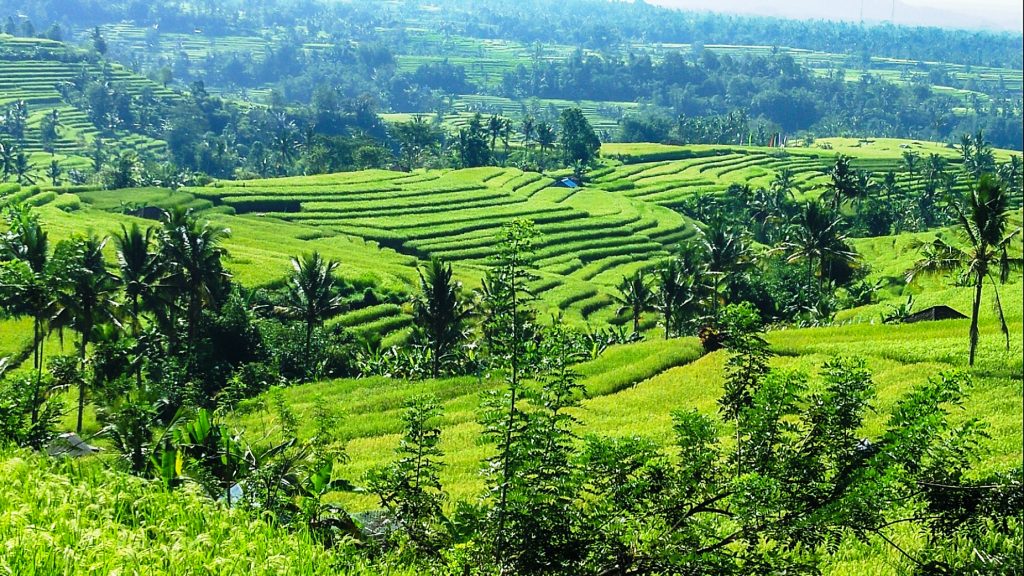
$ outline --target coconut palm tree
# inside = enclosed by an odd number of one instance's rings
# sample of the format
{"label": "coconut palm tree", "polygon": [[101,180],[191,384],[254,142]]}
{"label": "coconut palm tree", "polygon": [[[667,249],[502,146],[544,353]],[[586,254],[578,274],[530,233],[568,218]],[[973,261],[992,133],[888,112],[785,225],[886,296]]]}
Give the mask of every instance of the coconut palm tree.
{"label": "coconut palm tree", "polygon": [[531,149],[531,143],[535,134],[536,128],[536,122],[532,116],[526,116],[522,122],[522,134],[524,147],[528,156]]}
{"label": "coconut palm tree", "polygon": [[301,319],[305,326],[304,346],[307,375],[310,374],[312,351],[312,338],[314,329],[327,319],[343,311],[344,307],[343,299],[336,294],[334,273],[339,266],[338,262],[324,259],[317,251],[292,260],[293,271],[289,279],[287,297],[282,310],[289,316]]}
{"label": "coconut palm tree", "polygon": [[624,277],[619,286],[619,294],[614,298],[621,304],[615,315],[621,315],[627,312],[631,314],[634,334],[640,334],[640,324],[643,313],[651,311],[655,305],[656,296],[643,270],[639,270],[631,277]]}
{"label": "coconut palm tree", "polygon": [[789,255],[786,262],[792,263],[806,261],[807,279],[808,286],[812,284],[814,272],[818,273],[818,291],[821,296],[829,263],[853,263],[857,256],[846,244],[846,236],[841,232],[842,218],[826,208],[818,200],[811,200],[804,205],[803,209],[797,217],[790,239],[781,246]]}
{"label": "coconut palm tree", "polygon": [[701,241],[706,258],[707,272],[711,277],[711,313],[712,321],[717,324],[721,289],[730,283],[734,275],[746,266],[750,259],[750,249],[745,237],[738,229],[721,221],[715,221],[701,235]]}
{"label": "coconut palm tree", "polygon": [[220,245],[229,230],[217,227],[208,222],[199,223],[190,210],[176,208],[162,213],[162,227],[157,234],[160,258],[166,268],[166,275],[161,285],[162,297],[171,302],[168,324],[172,350],[178,344],[176,335],[178,312],[184,313],[186,324],[186,343],[190,348],[194,346],[203,309],[207,307],[218,308],[228,293],[230,285],[230,274],[224,269],[221,259],[227,253]]}
{"label": "coconut palm tree", "polygon": [[436,258],[432,258],[425,272],[419,271],[421,292],[413,302],[413,312],[415,327],[415,338],[431,350],[431,374],[435,379],[439,376],[442,365],[456,350],[465,337],[465,322],[471,311],[461,296],[461,283],[453,280],[452,266]]}
{"label": "coconut palm tree", "polygon": [[1021,187],[1022,181],[1022,162],[1020,156],[1014,155],[1010,157],[1009,161],[1000,165],[998,172],[1000,178],[1007,192],[1011,198],[1022,193]]}
{"label": "coconut palm tree", "polygon": [[672,329],[678,322],[679,313],[693,300],[693,279],[685,274],[678,260],[670,260],[665,266],[656,272],[656,281],[657,289],[654,295],[654,309],[660,313],[665,331],[664,334],[666,341],[671,337]]}
{"label": "coconut palm tree", "polygon": [[[131,228],[121,225],[121,231],[114,238],[120,275],[119,279],[130,306],[132,337],[138,341],[141,329],[140,317],[144,306],[153,310],[164,307],[158,304],[160,285],[165,270],[157,252],[153,250],[155,231],[151,228],[142,229],[134,222]],[[140,360],[136,365],[136,383],[141,386],[142,364]]]}
{"label": "coconut palm tree", "polygon": [[58,289],[56,293],[57,308],[53,320],[56,326],[69,328],[79,335],[78,349],[79,369],[79,393],[76,432],[81,434],[86,397],[87,378],[85,374],[88,346],[95,330],[104,323],[119,326],[117,297],[119,290],[117,279],[107,268],[103,253],[107,240],[94,236],[83,237],[60,242],[55,250],[54,276]]}
{"label": "coconut palm tree", "polygon": [[911,185],[919,171],[921,158],[919,154],[911,150],[905,150],[902,154],[902,163],[905,170],[908,174]]}
{"label": "coconut palm tree", "polygon": [[7,182],[14,171],[16,152],[15,146],[10,142],[4,139],[0,138],[0,174],[2,174],[3,181]]}
{"label": "coconut palm tree", "polygon": [[550,149],[556,142],[556,135],[552,126],[546,122],[542,122],[537,126],[536,133],[536,137],[538,145],[540,149],[540,166],[543,171],[546,158],[546,151]]}
{"label": "coconut palm tree", "polygon": [[33,320],[33,368],[36,374],[36,386],[41,382],[45,341],[53,308],[53,294],[49,266],[49,248],[48,235],[39,222],[38,217],[25,206],[20,205],[8,210],[7,217],[8,232],[0,235],[0,260],[12,260],[21,262],[25,265],[26,273],[16,280],[16,285],[2,287],[11,292],[8,311],[17,316],[30,316]]}
{"label": "coconut palm tree", "polygon": [[969,365],[974,366],[979,335],[979,313],[983,292],[984,281],[987,277],[993,285],[996,309],[1002,331],[1006,338],[1006,345],[1009,350],[1009,333],[1002,306],[997,285],[1006,282],[1012,269],[1020,269],[1024,260],[1009,255],[1008,250],[1014,238],[1022,232],[1020,226],[1007,233],[1008,221],[1007,216],[1008,196],[1004,188],[991,176],[985,174],[967,197],[967,207],[954,204],[960,229],[965,241],[963,245],[952,244],[940,238],[922,247],[922,257],[906,274],[909,283],[922,274],[958,272],[958,282],[963,285],[973,285],[975,292],[973,302],[969,338],[970,342]]}
{"label": "coconut palm tree", "polygon": [[963,162],[962,168],[965,173],[975,181],[979,180],[985,174],[995,172],[995,163],[994,154],[990,143],[985,140],[983,132],[979,130],[973,137],[967,134],[962,136],[960,145]]}
{"label": "coconut palm tree", "polygon": [[133,337],[138,337],[140,328],[140,317],[143,305],[154,297],[164,271],[158,252],[153,251],[155,231],[151,228],[141,229],[136,222],[129,228],[122,224],[120,232],[114,237],[121,282],[130,305]]}
{"label": "coconut palm tree", "polygon": [[488,136],[490,139],[490,150],[493,157],[496,152],[496,142],[502,135],[504,124],[502,117],[495,115],[491,115],[488,119],[486,129]]}
{"label": "coconut palm tree", "polygon": [[13,172],[16,177],[17,183],[22,185],[34,183],[36,179],[31,173],[33,166],[27,155],[24,151],[18,151],[14,157]]}
{"label": "coconut palm tree", "polygon": [[830,181],[827,185],[827,187],[832,196],[832,209],[837,212],[841,205],[845,202],[853,200],[859,196],[857,176],[850,163],[849,157],[840,154],[836,158],[835,163],[829,173]]}
{"label": "coconut palm tree", "polygon": [[925,164],[925,169],[926,177],[930,182],[937,183],[942,179],[947,166],[947,160],[940,155],[933,153],[927,157]]}
{"label": "coconut palm tree", "polygon": [[501,138],[503,145],[504,152],[506,159],[509,153],[510,141],[514,127],[511,119],[507,118],[501,118]]}

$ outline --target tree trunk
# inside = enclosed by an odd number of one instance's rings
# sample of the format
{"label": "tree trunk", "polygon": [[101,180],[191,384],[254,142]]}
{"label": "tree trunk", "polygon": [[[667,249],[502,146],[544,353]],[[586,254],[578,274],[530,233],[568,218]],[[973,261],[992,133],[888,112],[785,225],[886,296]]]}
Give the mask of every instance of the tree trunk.
{"label": "tree trunk", "polygon": [[979,273],[977,279],[975,293],[972,310],[972,316],[970,330],[970,338],[969,365],[973,367],[975,360],[976,352],[979,336],[979,313],[982,296],[984,275]]}
{"label": "tree trunk", "polygon": [[305,352],[305,369],[307,382],[310,378],[312,372],[311,367],[311,342],[313,330],[313,321],[307,321],[306,325],[305,340],[305,344],[304,348]]}
{"label": "tree trunk", "polygon": [[35,387],[31,412],[31,423],[33,426],[38,423],[39,415],[38,404],[39,406],[39,392],[42,386],[41,378],[42,348],[43,343],[40,335],[41,331],[41,324],[38,318],[35,318],[33,324],[33,341],[34,345],[33,350],[33,367],[36,372]]}
{"label": "tree trunk", "polygon": [[[133,337],[135,340],[135,346],[139,347],[139,334],[141,329],[138,317],[139,313],[139,299],[137,294],[133,298],[132,309],[133,307],[133,317],[132,321],[133,327]],[[141,390],[142,384],[142,350],[139,348],[139,355],[136,361],[136,388]]]}
{"label": "tree trunk", "polygon": [[86,362],[86,353],[88,342],[88,330],[84,330],[81,336],[81,341],[79,355],[79,364],[80,368],[79,381],[79,389],[78,408],[76,429],[76,433],[80,435],[82,433],[84,409],[85,408],[86,382],[85,366]]}

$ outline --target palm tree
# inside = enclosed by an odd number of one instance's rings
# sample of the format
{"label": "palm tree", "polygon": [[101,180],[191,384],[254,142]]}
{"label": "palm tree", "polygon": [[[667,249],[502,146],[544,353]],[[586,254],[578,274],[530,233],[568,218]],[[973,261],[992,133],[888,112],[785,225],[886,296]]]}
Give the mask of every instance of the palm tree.
{"label": "palm tree", "polygon": [[1016,155],[1012,155],[1008,162],[1002,164],[999,169],[998,173],[1008,193],[1012,196],[1021,193],[1022,167],[1021,157]]}
{"label": "palm tree", "polygon": [[540,149],[540,167],[543,171],[545,163],[545,153],[553,146],[556,141],[556,135],[554,130],[551,125],[546,122],[541,122],[537,127],[536,133],[538,145]]}
{"label": "palm tree", "polygon": [[827,186],[832,195],[832,207],[837,212],[842,204],[859,196],[856,175],[850,164],[850,159],[846,156],[841,154],[836,157],[835,163],[829,173],[830,181]]}
{"label": "palm tree", "polygon": [[917,153],[911,150],[905,150],[902,154],[902,162],[905,169],[908,174],[908,177],[912,185],[919,168],[920,157]]}
{"label": "palm tree", "polygon": [[136,222],[129,228],[122,224],[120,233],[114,237],[120,274],[120,280],[124,288],[125,294],[131,306],[133,337],[138,337],[140,328],[140,318],[143,303],[152,298],[156,291],[164,271],[159,254],[152,250],[155,231],[151,228],[141,229]]}
{"label": "palm tree", "polygon": [[344,307],[343,300],[336,294],[334,273],[339,266],[338,262],[324,259],[317,251],[299,258],[292,258],[293,271],[289,280],[286,303],[283,307],[286,314],[301,319],[305,325],[305,333],[304,346],[307,374],[311,374],[312,340],[314,329],[327,319],[343,311]]}
{"label": "palm tree", "polygon": [[977,182],[985,174],[995,171],[995,159],[990,143],[985,140],[983,132],[979,130],[973,137],[965,134],[961,139],[961,152],[963,160],[963,171]]}
{"label": "palm tree", "polygon": [[514,127],[511,119],[507,118],[502,118],[501,123],[501,137],[506,158],[507,158],[509,152],[510,142]]}
{"label": "palm tree", "polygon": [[490,148],[492,156],[496,153],[496,144],[497,140],[502,134],[504,123],[502,118],[497,115],[491,115],[488,119],[487,128],[486,128],[490,141]]}
{"label": "palm tree", "polygon": [[[41,384],[45,341],[53,308],[52,282],[49,273],[49,245],[47,232],[42,228],[36,215],[31,212],[27,206],[18,205],[7,212],[8,233],[0,234],[0,259],[21,261],[27,268],[27,276],[20,281],[18,286],[11,286],[16,297],[12,299],[10,311],[19,316],[31,316],[33,320],[33,368],[36,374],[36,386]],[[35,423],[36,414],[32,415]]]}
{"label": "palm tree", "polygon": [[18,151],[14,157],[13,171],[16,177],[17,183],[22,185],[35,183],[35,179],[31,174],[33,166],[27,155],[24,151]]}
{"label": "palm tree", "polygon": [[530,144],[534,136],[536,128],[536,124],[534,118],[531,116],[526,116],[522,122],[522,131],[524,147],[528,155],[531,148]]}
{"label": "palm tree", "polygon": [[185,313],[187,333],[187,343],[190,348],[195,345],[198,328],[204,306],[218,308],[226,295],[230,284],[230,275],[224,268],[221,260],[226,252],[220,245],[229,232],[225,229],[217,227],[208,222],[199,223],[189,210],[175,208],[162,214],[162,227],[158,234],[159,254],[168,274],[161,286],[167,299],[172,302],[169,324],[172,350],[176,343],[176,317],[178,309]]}
{"label": "palm tree", "polygon": [[76,432],[81,434],[86,396],[86,362],[87,350],[94,332],[100,325],[107,324],[118,326],[116,299],[119,287],[116,277],[109,272],[102,253],[107,241],[94,236],[75,238],[58,245],[55,254],[55,276],[59,288],[56,295],[57,309],[53,321],[57,326],[70,328],[79,334],[78,352],[79,362],[79,393]]}
{"label": "palm tree", "polygon": [[294,123],[289,122],[283,122],[279,129],[272,137],[272,148],[277,158],[279,173],[285,173],[293,162],[300,146],[300,142],[296,138],[294,132],[295,130]]}
{"label": "palm tree", "polygon": [[947,161],[941,156],[932,152],[927,158],[925,166],[926,176],[929,181],[934,183],[938,183],[942,177],[946,168]]}
{"label": "palm tree", "polygon": [[692,287],[693,279],[685,276],[678,260],[671,260],[662,268],[657,271],[656,279],[657,289],[655,293],[655,302],[654,309],[661,314],[665,331],[664,335],[666,340],[670,339],[672,327],[677,323],[679,312],[692,301]]}
{"label": "palm tree", "polygon": [[633,334],[640,334],[640,324],[643,313],[652,310],[655,302],[655,294],[650,285],[643,270],[639,270],[631,277],[624,277],[618,289],[620,294],[614,297],[621,304],[615,315],[621,315],[626,312],[630,312],[633,323]]}
{"label": "palm tree", "polygon": [[1009,331],[1003,312],[997,284],[1006,282],[1012,269],[1020,269],[1024,260],[1009,256],[1008,251],[1012,241],[1021,231],[1020,226],[1007,234],[1008,221],[1007,216],[1008,196],[1004,188],[991,176],[985,174],[968,196],[966,208],[955,205],[961,233],[967,242],[965,246],[951,244],[938,237],[931,243],[923,246],[922,257],[907,274],[907,281],[912,282],[919,274],[958,272],[958,281],[964,285],[973,285],[975,290],[969,335],[970,341],[969,364],[974,365],[979,334],[979,313],[985,278],[989,278],[993,284],[996,308],[1008,351],[1009,347]]}
{"label": "palm tree", "polygon": [[859,206],[863,202],[869,199],[879,188],[879,184],[874,180],[873,176],[869,171],[857,170],[855,173],[855,181],[856,185],[855,194],[851,201]]}
{"label": "palm tree", "polygon": [[[138,341],[141,328],[140,317],[144,303],[155,309],[156,298],[164,271],[159,255],[151,249],[154,243],[154,232],[152,228],[141,229],[136,222],[129,229],[122,224],[120,233],[114,237],[120,274],[119,278],[131,307],[131,315],[132,337]],[[141,386],[142,362],[136,364],[136,383]]]}
{"label": "palm tree", "polygon": [[807,283],[811,286],[816,267],[819,278],[818,285],[819,298],[822,292],[824,280],[827,274],[827,266],[833,262],[853,263],[857,256],[846,244],[846,236],[841,232],[842,218],[826,208],[818,200],[811,200],[805,204],[795,223],[790,239],[781,247],[789,253],[787,262],[794,263],[802,260],[806,262],[807,270]]}
{"label": "palm tree", "polygon": [[701,232],[701,240],[706,257],[707,273],[712,277],[711,292],[712,321],[717,324],[721,288],[728,285],[734,274],[744,267],[749,261],[750,251],[749,247],[744,236],[739,230],[720,221],[716,221],[711,224],[707,230]]}
{"label": "palm tree", "polygon": [[960,142],[957,147],[961,156],[963,170],[967,171],[972,162],[973,150],[974,150],[972,136],[968,133],[963,133],[960,138]]}
{"label": "palm tree", "polygon": [[421,292],[413,302],[413,313],[417,339],[431,350],[431,374],[434,379],[439,376],[442,363],[454,352],[465,337],[464,323],[471,312],[460,296],[461,283],[454,281],[452,267],[436,258],[432,258],[425,272],[419,271]]}
{"label": "palm tree", "polygon": [[12,143],[4,139],[0,138],[0,174],[2,174],[3,181],[8,181],[10,177],[14,172],[15,159],[16,155],[16,149]]}
{"label": "palm tree", "polygon": [[61,178],[63,175],[63,169],[58,161],[54,157],[51,161],[46,171],[46,175],[51,181],[52,185],[56,187],[61,185]]}

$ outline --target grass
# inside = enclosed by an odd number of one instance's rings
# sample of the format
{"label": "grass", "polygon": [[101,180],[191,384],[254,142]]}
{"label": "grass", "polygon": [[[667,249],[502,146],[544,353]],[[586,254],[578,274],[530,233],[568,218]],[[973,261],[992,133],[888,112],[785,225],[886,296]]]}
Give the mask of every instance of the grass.
{"label": "grass", "polygon": [[232,575],[316,574],[331,571],[338,561],[336,555],[308,536],[288,532],[240,511],[223,509],[189,488],[172,493],[144,480],[110,470],[97,458],[82,463],[51,459],[39,455],[0,449],[0,549],[0,572],[22,576],[47,576],[55,574],[102,574],[135,573],[143,566],[146,574],[163,575],[193,573]]}

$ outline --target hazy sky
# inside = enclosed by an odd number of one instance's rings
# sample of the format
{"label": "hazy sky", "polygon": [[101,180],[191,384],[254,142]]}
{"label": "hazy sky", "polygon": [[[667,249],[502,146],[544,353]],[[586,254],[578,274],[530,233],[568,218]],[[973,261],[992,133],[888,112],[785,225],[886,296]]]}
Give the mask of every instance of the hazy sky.
{"label": "hazy sky", "polygon": [[899,24],[934,25],[950,27],[988,28],[1018,31],[1024,31],[1024,0],[895,0],[895,9],[893,0],[646,0],[652,3],[689,9],[759,14],[792,18],[831,19],[857,20],[863,10],[865,21],[888,20],[895,11],[895,21]]}

